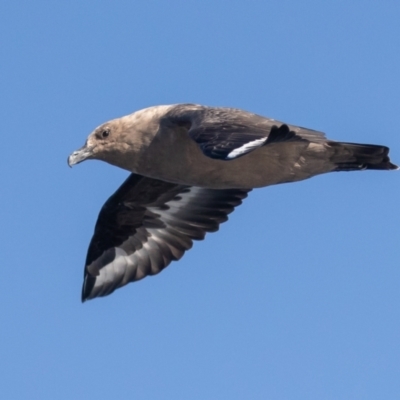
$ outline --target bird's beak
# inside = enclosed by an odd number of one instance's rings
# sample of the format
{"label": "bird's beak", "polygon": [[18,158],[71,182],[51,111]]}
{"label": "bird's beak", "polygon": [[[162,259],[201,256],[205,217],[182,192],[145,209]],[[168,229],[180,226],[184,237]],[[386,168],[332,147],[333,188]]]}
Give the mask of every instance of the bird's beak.
{"label": "bird's beak", "polygon": [[86,143],[83,147],[75,151],[69,156],[67,161],[69,166],[72,167],[72,166],[81,162],[91,157],[93,154],[92,149],[93,151],[94,146],[87,146]]}

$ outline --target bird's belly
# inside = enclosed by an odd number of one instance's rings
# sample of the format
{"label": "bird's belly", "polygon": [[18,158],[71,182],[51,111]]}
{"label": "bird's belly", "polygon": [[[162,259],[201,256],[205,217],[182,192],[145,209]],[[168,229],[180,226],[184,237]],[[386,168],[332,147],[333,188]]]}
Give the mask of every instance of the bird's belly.
{"label": "bird's belly", "polygon": [[[166,154],[162,157],[158,151],[158,159],[141,163],[141,168],[136,172],[149,177],[186,185],[224,189],[229,188],[256,188],[286,182],[292,182],[308,178],[317,173],[327,172],[322,170],[311,175],[306,168],[302,168],[302,155],[308,144],[298,143],[286,143],[284,147],[280,144],[265,146],[236,159],[227,161],[214,159],[205,156],[195,143],[188,149],[176,150],[175,154]],[[151,164],[151,169],[145,167]]]}

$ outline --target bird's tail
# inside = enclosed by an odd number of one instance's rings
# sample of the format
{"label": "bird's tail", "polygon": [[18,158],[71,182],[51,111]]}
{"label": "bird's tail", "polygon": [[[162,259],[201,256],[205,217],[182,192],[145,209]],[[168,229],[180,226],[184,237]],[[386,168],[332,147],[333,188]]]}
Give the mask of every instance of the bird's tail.
{"label": "bird's tail", "polygon": [[376,145],[359,144],[338,142],[329,142],[329,146],[333,150],[333,154],[330,160],[335,164],[336,168],[335,171],[349,171],[369,169],[374,170],[392,170],[399,169],[398,166],[390,162],[389,154],[389,148],[384,146]]}

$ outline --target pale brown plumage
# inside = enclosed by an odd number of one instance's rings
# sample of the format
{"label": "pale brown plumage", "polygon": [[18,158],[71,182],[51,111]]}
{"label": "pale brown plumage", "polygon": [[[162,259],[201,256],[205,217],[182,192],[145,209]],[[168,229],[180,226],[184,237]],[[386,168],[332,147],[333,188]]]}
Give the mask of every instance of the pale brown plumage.
{"label": "pale brown plumage", "polygon": [[159,272],[173,260],[179,259],[195,239],[203,239],[206,232],[215,231],[252,188],[297,181],[327,172],[372,169],[388,170],[398,168],[388,160],[388,147],[335,142],[327,139],[322,133],[286,124],[237,109],[207,107],[189,104],[151,107],[101,125],[89,136],[83,148],[71,154],[68,161],[71,166],[87,159],[99,159],[127,170],[133,173],[102,208],[88,252],[86,263],[82,300],[105,295],[128,283]]}

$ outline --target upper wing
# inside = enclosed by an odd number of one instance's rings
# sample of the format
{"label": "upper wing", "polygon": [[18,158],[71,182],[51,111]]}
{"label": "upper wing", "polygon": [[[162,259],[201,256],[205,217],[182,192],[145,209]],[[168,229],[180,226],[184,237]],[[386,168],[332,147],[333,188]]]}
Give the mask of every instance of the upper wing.
{"label": "upper wing", "polygon": [[229,108],[211,107],[189,104],[179,104],[168,111],[162,121],[163,124],[183,126],[187,128],[189,136],[198,144],[205,155],[209,157],[224,160],[231,160],[244,155],[263,145],[279,142],[297,140],[306,140],[316,142],[326,141],[323,133],[282,123],[278,121],[237,109]]}
{"label": "upper wing", "polygon": [[219,224],[227,220],[227,216],[240,204],[250,190],[237,189],[219,190],[179,185],[145,177],[132,173],[121,186],[107,201],[101,209],[87,254],[82,293],[82,301],[111,293],[116,289],[129,283],[157,273],[167,266],[171,261],[180,259],[186,250],[191,248],[193,240],[202,240],[207,232],[218,231]]}

